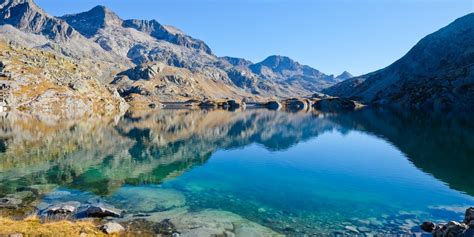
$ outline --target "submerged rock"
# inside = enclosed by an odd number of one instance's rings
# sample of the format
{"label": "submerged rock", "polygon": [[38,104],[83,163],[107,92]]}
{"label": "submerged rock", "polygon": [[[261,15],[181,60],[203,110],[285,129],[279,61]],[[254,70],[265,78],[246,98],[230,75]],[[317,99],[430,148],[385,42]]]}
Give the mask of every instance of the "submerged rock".
{"label": "submerged rock", "polygon": [[173,189],[167,189],[155,187],[124,187],[114,194],[113,198],[119,200],[127,200],[127,203],[111,203],[115,206],[126,210],[133,213],[140,212],[146,212],[144,213],[169,210],[170,209],[184,206],[186,202],[184,195],[180,192]]}
{"label": "submerged rock", "polygon": [[245,219],[235,214],[229,212],[216,210],[205,210],[198,212],[192,212],[172,218],[170,220],[181,234],[180,236],[256,236],[254,237],[261,236],[261,237],[268,236],[283,236],[266,227],[260,225]]}
{"label": "submerged rock", "polygon": [[128,232],[132,235],[136,233],[145,236],[154,235],[163,236],[161,235],[168,236],[178,236],[179,234],[174,225],[170,221],[168,218],[159,222],[155,222],[149,221],[145,219],[134,219],[124,224],[127,228]]}

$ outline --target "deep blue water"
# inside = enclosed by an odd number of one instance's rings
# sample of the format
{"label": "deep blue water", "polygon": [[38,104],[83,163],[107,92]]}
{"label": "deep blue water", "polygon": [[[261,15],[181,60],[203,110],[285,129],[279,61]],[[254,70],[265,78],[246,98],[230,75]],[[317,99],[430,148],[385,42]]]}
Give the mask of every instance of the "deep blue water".
{"label": "deep blue water", "polygon": [[[350,226],[367,228],[374,232],[406,233],[419,231],[417,225],[424,220],[443,221],[462,219],[464,208],[474,204],[474,178],[470,168],[474,163],[474,128],[469,117],[435,116],[419,113],[367,110],[337,115],[324,115],[313,113],[290,113],[259,110],[245,112],[207,111],[163,111],[157,114],[143,115],[128,114],[115,123],[105,125],[88,123],[69,125],[67,132],[63,128],[46,132],[30,132],[11,122],[11,138],[5,140],[5,150],[0,157],[0,189],[5,195],[26,186],[51,184],[55,186],[42,199],[42,204],[73,200],[83,202],[97,199],[132,213],[151,213],[170,210],[184,206],[192,212],[208,209],[228,211],[284,234],[332,233]],[[32,146],[27,152],[19,151],[21,146]],[[33,133],[32,138],[25,138],[25,132]],[[11,154],[17,155],[17,161],[12,161]],[[162,190],[172,191],[163,195]]]}

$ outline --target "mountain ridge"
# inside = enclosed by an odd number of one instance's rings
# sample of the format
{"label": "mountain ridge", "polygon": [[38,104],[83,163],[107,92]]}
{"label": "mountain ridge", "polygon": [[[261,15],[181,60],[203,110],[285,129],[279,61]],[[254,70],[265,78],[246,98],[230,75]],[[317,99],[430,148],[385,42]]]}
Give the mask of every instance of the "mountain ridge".
{"label": "mountain ridge", "polygon": [[412,107],[420,109],[446,109],[455,108],[473,110],[474,106],[474,40],[474,12],[457,19],[452,23],[429,35],[420,40],[408,53],[387,67],[368,74],[350,79],[322,91],[332,95],[361,100],[366,103],[382,105],[389,104],[405,107]]}
{"label": "mountain ridge", "polygon": [[222,99],[227,98],[257,100],[261,101],[270,99],[295,97],[303,95],[311,95],[342,80],[331,75],[327,75],[311,67],[302,64],[286,56],[270,56],[260,62],[254,63],[246,59],[229,57],[217,57],[204,41],[191,37],[175,27],[164,25],[155,20],[124,19],[105,6],[100,5],[81,13],[69,14],[59,17],[50,16],[31,0],[0,0],[0,40],[33,49],[48,51],[62,57],[70,58],[80,64],[84,61],[98,65],[90,70],[107,70],[102,72],[93,71],[103,86],[115,90],[132,105],[145,105],[167,101],[184,101],[194,99]]}

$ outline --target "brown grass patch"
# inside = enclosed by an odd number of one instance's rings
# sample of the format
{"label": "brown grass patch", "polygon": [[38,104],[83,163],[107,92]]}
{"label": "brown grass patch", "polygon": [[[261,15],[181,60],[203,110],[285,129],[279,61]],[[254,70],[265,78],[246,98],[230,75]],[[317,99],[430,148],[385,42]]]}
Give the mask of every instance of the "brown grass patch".
{"label": "brown grass patch", "polygon": [[82,232],[88,235],[86,236],[107,236],[103,233],[102,233],[92,221],[79,221],[75,222],[67,221],[62,221],[43,223],[37,218],[35,217],[28,218],[24,220],[16,221],[0,217],[0,236],[13,234],[20,233],[24,236],[80,236]]}

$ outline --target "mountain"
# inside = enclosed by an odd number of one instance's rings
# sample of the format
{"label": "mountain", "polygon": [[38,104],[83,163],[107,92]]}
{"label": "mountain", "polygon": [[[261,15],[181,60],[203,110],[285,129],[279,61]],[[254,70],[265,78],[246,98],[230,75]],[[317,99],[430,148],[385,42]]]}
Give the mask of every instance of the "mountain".
{"label": "mountain", "polygon": [[336,78],[342,81],[345,80],[355,77],[352,74],[346,71],[344,71],[344,72],[337,76]]}
{"label": "mountain", "polygon": [[338,82],[334,77],[325,74],[315,69],[305,65],[302,65],[288,57],[273,55],[258,63],[249,66],[250,70],[264,80],[267,80],[292,86],[297,86],[312,91],[318,91]]}
{"label": "mountain", "polygon": [[420,109],[474,109],[474,12],[456,20],[447,26],[427,36],[420,41],[403,57],[391,65],[378,71],[350,79],[324,90],[324,92],[332,95],[357,99],[367,103],[398,105],[404,107],[412,107]]}
{"label": "mountain", "polygon": [[43,49],[56,52],[63,55],[78,58],[88,57],[110,62],[120,62],[121,60],[107,53],[94,43],[89,41],[72,27],[64,21],[49,15],[35,4],[32,0],[0,0],[0,39],[9,42],[14,42],[26,47]]}
{"label": "mountain", "polygon": [[[191,37],[175,27],[164,25],[155,20],[122,19],[116,13],[104,6],[97,6],[85,12],[57,17],[51,16],[35,4],[33,0],[0,0],[0,42],[6,45],[6,51],[12,51],[25,61],[25,65],[36,65],[35,57],[20,57],[22,47],[29,50],[25,54],[44,52],[52,53],[56,59],[69,61],[75,66],[63,69],[73,77],[75,82],[92,79],[97,80],[96,87],[110,92],[111,100],[115,100],[116,91],[133,106],[147,106],[155,103],[171,101],[183,101],[193,99],[224,99],[229,98],[265,101],[269,98],[283,98],[310,95],[345,79],[328,75],[283,56],[271,56],[259,63],[254,63],[243,58],[221,57],[214,55],[211,49],[204,41]],[[8,58],[8,52],[4,53],[1,63],[12,70],[10,79],[29,88],[34,86],[32,80],[20,80],[22,69]],[[65,78],[52,70],[55,65],[44,65],[48,67],[47,76],[38,78],[61,88],[70,83],[70,78]],[[24,95],[20,101],[29,101],[34,99]],[[20,94],[19,87],[15,87],[14,95]],[[12,102],[11,106],[21,106]],[[45,58],[41,63],[47,63]]]}

